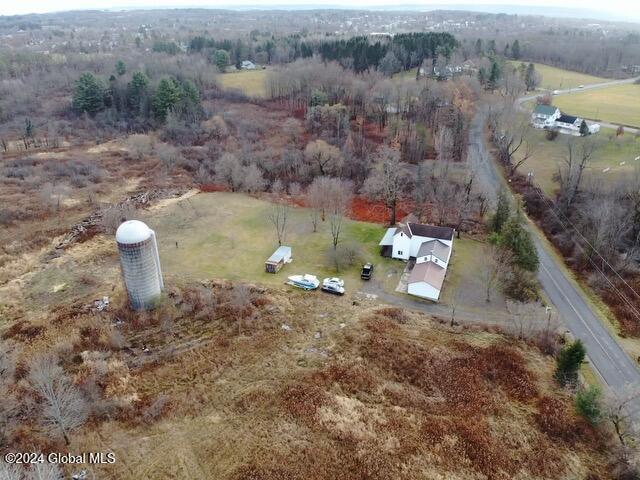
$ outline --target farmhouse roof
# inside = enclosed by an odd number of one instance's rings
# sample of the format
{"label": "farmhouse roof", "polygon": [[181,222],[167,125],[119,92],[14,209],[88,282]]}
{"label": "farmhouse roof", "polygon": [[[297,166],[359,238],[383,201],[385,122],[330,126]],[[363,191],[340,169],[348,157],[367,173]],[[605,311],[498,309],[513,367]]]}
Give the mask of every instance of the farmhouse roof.
{"label": "farmhouse roof", "polygon": [[570,124],[574,124],[577,120],[578,118],[575,116],[563,114],[557,119],[558,122]]}
{"label": "farmhouse roof", "polygon": [[381,246],[385,246],[392,245],[393,243],[393,238],[395,234],[397,229],[393,227],[392,228],[388,228],[379,244]]}
{"label": "farmhouse roof", "polygon": [[441,291],[446,272],[446,269],[432,262],[423,262],[415,265],[409,277],[408,283],[415,283],[424,282]]}
{"label": "farmhouse roof", "polygon": [[419,236],[439,239],[444,240],[452,240],[454,232],[452,228],[448,227],[436,226],[414,223],[409,223],[408,228],[411,234]]}
{"label": "farmhouse roof", "polygon": [[443,262],[447,261],[449,254],[450,247],[441,241],[439,240],[433,240],[426,242],[422,243],[418,251],[417,257],[421,257],[432,254]]}
{"label": "farmhouse roof", "polygon": [[537,114],[550,116],[555,114],[557,107],[551,106],[552,105],[537,104],[534,109],[534,113]]}

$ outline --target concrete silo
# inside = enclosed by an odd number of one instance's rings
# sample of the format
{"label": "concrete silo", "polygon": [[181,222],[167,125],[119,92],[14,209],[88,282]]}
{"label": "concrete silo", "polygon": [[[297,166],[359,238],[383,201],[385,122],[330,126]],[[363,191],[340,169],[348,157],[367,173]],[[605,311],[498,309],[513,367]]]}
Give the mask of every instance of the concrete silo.
{"label": "concrete silo", "polygon": [[155,232],[144,223],[136,220],[130,220],[121,224],[116,233],[116,240],[118,247],[122,272],[131,306],[134,310],[143,310],[150,309],[157,305],[163,288],[163,282]]}

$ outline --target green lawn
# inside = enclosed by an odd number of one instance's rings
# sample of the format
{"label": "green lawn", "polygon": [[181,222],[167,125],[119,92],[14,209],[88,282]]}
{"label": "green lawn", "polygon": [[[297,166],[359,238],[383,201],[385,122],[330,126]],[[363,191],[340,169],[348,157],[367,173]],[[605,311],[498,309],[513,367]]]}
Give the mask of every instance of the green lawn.
{"label": "green lawn", "polygon": [[[328,222],[320,223],[317,233],[313,233],[308,210],[292,207],[288,218],[285,244],[292,247],[293,262],[287,265],[276,275],[264,272],[264,262],[278,246],[275,229],[268,219],[273,204],[247,196],[235,193],[202,193],[190,198],[149,213],[145,220],[157,233],[161,260],[165,276],[196,279],[213,278],[223,278],[277,285],[285,284],[288,275],[310,273],[321,278],[337,274],[327,259],[327,250],[331,248],[331,237]],[[353,221],[344,219],[342,241],[360,245],[364,261],[373,261],[382,272],[386,265],[395,261],[380,257],[377,244],[384,234],[384,227],[374,224]],[[348,288],[359,282],[360,265],[338,272],[346,280]]]}
{"label": "green lawn", "polygon": [[220,74],[217,79],[220,85],[224,89],[236,89],[241,91],[248,96],[264,98],[267,94],[266,89],[266,81],[269,70],[265,69],[257,69],[255,70],[243,70]]}
{"label": "green lawn", "polygon": [[590,90],[554,97],[554,104],[563,111],[581,117],[636,127],[640,127],[640,85],[626,84],[599,89]]}
{"label": "green lawn", "polygon": [[[606,82],[608,79],[563,69],[543,64],[535,63],[535,69],[541,77],[540,87],[544,89],[553,90],[571,88],[581,85],[585,85],[597,83]],[[513,65],[517,66],[522,62],[516,61],[511,61]]]}
{"label": "green lawn", "polygon": [[[546,140],[544,130],[531,129],[527,139],[533,144],[534,155],[527,160],[520,168],[521,173],[533,171],[535,180],[548,195],[553,195],[557,188],[557,184],[552,178],[565,158],[567,150],[567,141],[573,141],[577,146],[586,141],[593,142],[596,147],[588,168],[588,174],[601,176],[612,182],[616,181],[621,175],[632,173],[640,164],[635,158],[640,155],[640,139],[630,134],[626,134],[621,137],[615,137],[615,131],[608,129],[602,129],[599,133],[586,137],[572,137],[560,134],[554,141]],[[609,167],[607,173],[602,171]],[[625,162],[624,166],[619,164]]]}

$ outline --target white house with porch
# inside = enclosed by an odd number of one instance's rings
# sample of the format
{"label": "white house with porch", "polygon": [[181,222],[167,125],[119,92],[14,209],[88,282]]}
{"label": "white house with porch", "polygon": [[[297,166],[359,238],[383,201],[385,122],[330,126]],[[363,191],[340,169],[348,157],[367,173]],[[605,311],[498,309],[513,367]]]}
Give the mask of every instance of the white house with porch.
{"label": "white house with porch", "polygon": [[561,111],[556,107],[549,105],[537,104],[534,109],[531,116],[531,121],[532,125],[536,128],[553,128],[557,119],[561,117]]}
{"label": "white house with porch", "polygon": [[382,255],[410,262],[409,267],[413,266],[408,279],[407,290],[409,294],[434,301],[438,301],[451,255],[453,246],[454,228],[435,226],[408,222],[388,229],[380,242]]}

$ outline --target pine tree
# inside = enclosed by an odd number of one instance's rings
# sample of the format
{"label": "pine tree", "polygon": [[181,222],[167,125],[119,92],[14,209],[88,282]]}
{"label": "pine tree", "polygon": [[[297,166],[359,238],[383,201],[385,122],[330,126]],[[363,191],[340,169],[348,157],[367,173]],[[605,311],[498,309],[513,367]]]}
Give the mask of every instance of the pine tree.
{"label": "pine tree", "polygon": [[513,43],[511,48],[511,52],[512,58],[516,60],[520,59],[521,54],[519,41],[516,39]]}
{"label": "pine tree", "polygon": [[556,369],[554,375],[559,384],[563,386],[576,383],[579,369],[586,355],[586,349],[580,340],[577,340],[567,345],[560,351],[556,360]]}
{"label": "pine tree", "polygon": [[214,52],[212,57],[212,61],[216,66],[220,72],[224,72],[226,68],[230,63],[230,58],[229,53],[225,50],[219,49]]}
{"label": "pine tree", "polygon": [[143,105],[148,93],[149,78],[142,72],[133,72],[132,79],[127,85],[127,103],[134,115],[141,115]]}
{"label": "pine tree", "polygon": [[537,86],[539,82],[539,78],[537,72],[535,71],[535,67],[533,63],[529,63],[527,67],[524,75],[524,79],[527,90],[534,90]]}
{"label": "pine tree", "polygon": [[512,216],[502,229],[500,242],[502,246],[512,251],[514,257],[513,263],[519,267],[527,271],[533,272],[537,271],[539,264],[539,260],[535,246],[530,233],[525,227],[522,212],[518,209],[515,215]]}
{"label": "pine tree", "polygon": [[125,63],[121,60],[120,60],[116,63],[115,68],[115,70],[118,76],[121,76],[125,74],[126,72],[126,67]]}
{"label": "pine tree", "polygon": [[166,117],[168,112],[174,108],[180,101],[182,97],[182,92],[180,87],[173,78],[164,78],[160,81],[153,100],[153,108],[155,116],[163,122]]}
{"label": "pine tree", "polygon": [[590,134],[589,128],[585,120],[583,118],[579,131],[581,136],[586,136]]}
{"label": "pine tree", "polygon": [[76,82],[73,98],[73,105],[76,110],[94,115],[105,108],[104,102],[105,88],[100,80],[90,73],[83,73]]}
{"label": "pine tree", "polygon": [[500,233],[504,225],[508,221],[510,214],[510,208],[507,196],[503,188],[498,192],[497,206],[496,211],[492,219],[491,226],[492,230],[497,233]]}
{"label": "pine tree", "polygon": [[501,71],[500,67],[496,61],[494,60],[492,63],[491,69],[488,80],[489,89],[493,90],[497,87],[499,79],[501,78]]}

